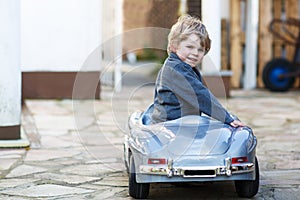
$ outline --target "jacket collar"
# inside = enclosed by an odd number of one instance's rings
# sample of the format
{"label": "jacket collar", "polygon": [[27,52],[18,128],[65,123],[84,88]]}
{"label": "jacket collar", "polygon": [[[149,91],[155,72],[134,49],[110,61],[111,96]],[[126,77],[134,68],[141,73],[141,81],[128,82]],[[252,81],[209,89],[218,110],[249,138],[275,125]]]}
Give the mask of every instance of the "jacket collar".
{"label": "jacket collar", "polygon": [[180,58],[176,55],[178,54],[176,54],[172,52],[171,52],[169,56],[171,58],[175,59],[179,59],[180,61]]}
{"label": "jacket collar", "polygon": [[171,52],[169,56],[170,59],[177,59],[184,63],[184,67],[185,66],[187,70],[192,71],[190,72],[195,73],[196,77],[202,82],[202,80],[200,72],[199,73],[198,69],[192,67],[188,64],[184,62],[180,59],[176,53]]}

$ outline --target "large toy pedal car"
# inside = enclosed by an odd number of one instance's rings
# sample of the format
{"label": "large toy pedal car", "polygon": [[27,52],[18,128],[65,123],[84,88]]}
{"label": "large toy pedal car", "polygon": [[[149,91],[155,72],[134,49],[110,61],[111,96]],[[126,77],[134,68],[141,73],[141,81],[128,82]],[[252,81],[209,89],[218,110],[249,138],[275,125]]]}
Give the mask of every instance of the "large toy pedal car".
{"label": "large toy pedal car", "polygon": [[234,181],[237,194],[241,197],[251,197],[257,194],[259,186],[259,166],[256,157],[256,150],[257,140],[252,131],[249,127],[243,127],[235,128],[212,119],[206,116],[187,116],[174,120],[156,124],[149,124],[149,114],[153,108],[151,105],[145,112],[139,111],[133,113],[129,118],[128,126],[129,126],[128,134],[125,135],[124,150],[124,158],[126,167],[129,174],[129,195],[137,199],[147,198],[149,194],[150,183],[195,182]]}

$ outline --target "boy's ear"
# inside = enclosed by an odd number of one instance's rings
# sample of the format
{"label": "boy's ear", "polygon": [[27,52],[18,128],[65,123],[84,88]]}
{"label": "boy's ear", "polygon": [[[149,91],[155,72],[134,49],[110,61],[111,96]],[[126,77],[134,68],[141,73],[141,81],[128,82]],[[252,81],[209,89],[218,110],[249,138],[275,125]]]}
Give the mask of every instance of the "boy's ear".
{"label": "boy's ear", "polygon": [[171,44],[170,47],[170,51],[176,53],[177,47],[173,44]]}

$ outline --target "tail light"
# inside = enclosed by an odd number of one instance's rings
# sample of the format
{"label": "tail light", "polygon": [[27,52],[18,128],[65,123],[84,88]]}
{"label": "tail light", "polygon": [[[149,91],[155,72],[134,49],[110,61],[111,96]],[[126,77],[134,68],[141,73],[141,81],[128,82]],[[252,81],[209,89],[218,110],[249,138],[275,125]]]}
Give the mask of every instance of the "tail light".
{"label": "tail light", "polygon": [[248,158],[246,157],[236,157],[232,158],[232,162],[231,160],[232,164],[236,164],[248,162]]}
{"label": "tail light", "polygon": [[166,159],[162,158],[149,158],[148,160],[148,164],[167,164],[167,163]]}

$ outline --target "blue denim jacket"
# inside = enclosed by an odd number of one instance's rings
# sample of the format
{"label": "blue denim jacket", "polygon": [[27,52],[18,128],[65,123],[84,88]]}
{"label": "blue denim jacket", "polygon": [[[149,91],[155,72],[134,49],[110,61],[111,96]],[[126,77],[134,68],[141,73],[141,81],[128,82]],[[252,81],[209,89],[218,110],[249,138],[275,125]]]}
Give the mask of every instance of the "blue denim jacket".
{"label": "blue denim jacket", "polygon": [[202,112],[222,122],[229,124],[234,120],[213,94],[203,85],[199,71],[186,63],[180,60],[178,56],[174,53],[170,53],[170,55],[166,60],[159,73],[156,81],[153,112],[151,118],[152,123],[157,123],[182,117],[188,115],[201,115]]}

